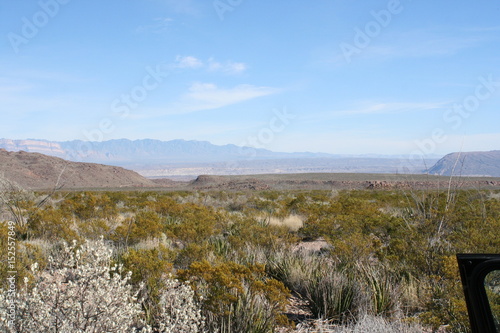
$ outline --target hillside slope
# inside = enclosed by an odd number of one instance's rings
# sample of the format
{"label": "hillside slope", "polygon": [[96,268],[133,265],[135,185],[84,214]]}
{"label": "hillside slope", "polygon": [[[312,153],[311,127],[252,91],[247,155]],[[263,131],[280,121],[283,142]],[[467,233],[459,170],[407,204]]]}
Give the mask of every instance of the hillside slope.
{"label": "hillside slope", "polygon": [[429,174],[451,176],[449,175],[476,176],[481,176],[500,177],[500,150],[494,150],[496,151],[480,152],[474,152],[452,153],[445,156],[436,163],[429,171]]}
{"label": "hillside slope", "polygon": [[118,167],[89,163],[70,162],[62,159],[37,153],[28,153],[23,151],[17,152],[9,152],[0,148],[0,178],[14,182],[27,189],[48,189],[57,186],[62,186],[66,189],[77,188],[108,188],[131,187],[142,187],[157,186],[151,181],[141,176],[135,172]]}

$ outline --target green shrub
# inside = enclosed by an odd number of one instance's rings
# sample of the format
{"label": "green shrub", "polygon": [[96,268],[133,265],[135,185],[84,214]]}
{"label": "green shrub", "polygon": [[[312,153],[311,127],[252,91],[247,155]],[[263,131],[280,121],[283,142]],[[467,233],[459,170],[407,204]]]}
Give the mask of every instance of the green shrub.
{"label": "green shrub", "polygon": [[125,270],[132,272],[131,281],[134,285],[138,286],[142,283],[146,284],[142,293],[143,303],[143,307],[146,313],[147,322],[152,323],[157,316],[160,310],[159,305],[161,290],[164,289],[165,278],[172,270],[172,259],[173,255],[171,251],[160,244],[157,248],[136,250],[137,249],[129,249],[120,259]]}
{"label": "green shrub", "polygon": [[285,323],[286,319],[282,314],[286,304],[289,293],[282,283],[266,276],[263,265],[254,265],[246,266],[232,262],[228,262],[217,264],[211,264],[206,261],[192,263],[188,270],[180,270],[177,275],[183,280],[188,280],[192,282],[198,296],[203,299],[202,309],[207,321],[207,327],[210,332],[272,332],[277,325]]}

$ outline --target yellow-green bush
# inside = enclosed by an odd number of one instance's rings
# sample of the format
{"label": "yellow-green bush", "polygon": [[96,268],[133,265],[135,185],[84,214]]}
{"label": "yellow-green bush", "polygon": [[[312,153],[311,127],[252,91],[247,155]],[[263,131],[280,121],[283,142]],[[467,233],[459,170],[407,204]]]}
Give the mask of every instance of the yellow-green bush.
{"label": "yellow-green bush", "polygon": [[212,264],[207,261],[193,262],[188,270],[179,270],[178,275],[183,281],[191,281],[197,294],[203,299],[203,309],[208,319],[209,329],[214,330],[221,329],[225,332],[239,331],[252,332],[272,332],[277,325],[287,323],[286,318],[282,315],[290,293],[282,283],[267,276],[262,265],[243,265],[233,262],[227,262],[216,264]]}

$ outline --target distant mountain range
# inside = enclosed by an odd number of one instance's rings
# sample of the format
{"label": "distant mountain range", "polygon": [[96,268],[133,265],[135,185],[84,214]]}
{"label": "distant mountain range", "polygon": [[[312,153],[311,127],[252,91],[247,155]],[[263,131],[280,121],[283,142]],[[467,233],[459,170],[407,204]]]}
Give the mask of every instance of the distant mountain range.
{"label": "distant mountain range", "polygon": [[21,140],[0,139],[0,148],[12,151],[36,152],[67,159],[73,161],[81,161],[97,163],[106,163],[116,165],[137,165],[175,163],[198,163],[223,162],[237,160],[264,159],[302,158],[335,157],[339,156],[323,153],[281,153],[259,148],[243,147],[232,145],[215,145],[205,141],[194,141],[178,140],[164,141],[148,139],[136,140],[121,139],[98,142],[92,142],[76,140],[59,142],[33,139]]}
{"label": "distant mountain range", "polygon": [[0,147],[9,151],[19,151],[34,152],[78,162],[100,163],[128,168],[148,177],[193,178],[201,174],[223,175],[228,174],[236,175],[241,174],[330,172],[365,173],[428,173],[440,175],[460,174],[464,176],[489,176],[500,177],[500,151],[449,154],[441,159],[433,158],[419,161],[411,160],[404,156],[365,155],[361,156],[303,152],[297,153],[275,152],[265,149],[227,145],[215,145],[205,141],[194,141],[178,140],[164,141],[148,139],[134,141],[125,139],[96,142],[89,142],[76,140],[60,142],[34,139],[20,140],[0,139]]}

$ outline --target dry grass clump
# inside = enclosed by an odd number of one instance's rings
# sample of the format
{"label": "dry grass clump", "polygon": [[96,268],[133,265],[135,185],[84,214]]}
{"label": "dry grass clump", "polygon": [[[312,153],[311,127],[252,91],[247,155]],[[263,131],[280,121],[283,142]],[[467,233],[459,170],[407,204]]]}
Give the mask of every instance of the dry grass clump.
{"label": "dry grass clump", "polygon": [[297,333],[420,333],[425,332],[425,329],[421,326],[417,324],[409,324],[400,320],[392,321],[380,316],[364,315],[361,319],[356,322],[345,325],[333,324],[329,321],[320,319],[304,323],[299,324],[297,328],[294,332]]}
{"label": "dry grass clump", "polygon": [[293,214],[284,218],[280,218],[272,217],[269,218],[269,225],[279,226],[283,226],[288,228],[291,231],[295,232],[299,230],[303,225],[304,220],[301,216]]}

